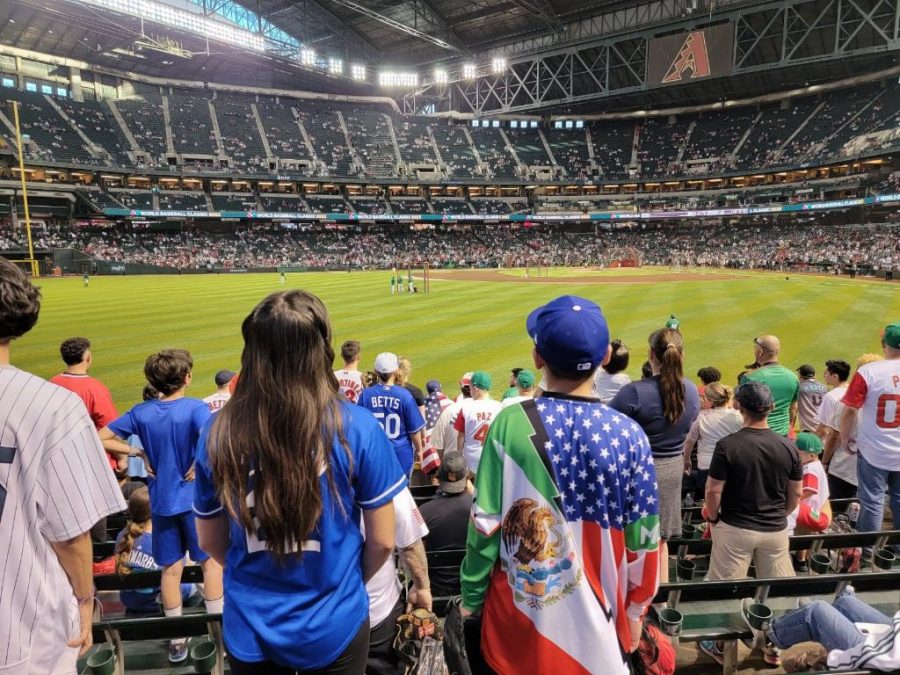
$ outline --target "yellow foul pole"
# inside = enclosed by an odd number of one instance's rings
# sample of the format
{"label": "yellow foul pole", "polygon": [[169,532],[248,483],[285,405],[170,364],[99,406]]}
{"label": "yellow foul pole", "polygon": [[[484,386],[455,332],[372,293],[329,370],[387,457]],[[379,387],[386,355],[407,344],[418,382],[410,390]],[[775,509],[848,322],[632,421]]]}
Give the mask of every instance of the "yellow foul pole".
{"label": "yellow foul pole", "polygon": [[34,255],[29,207],[24,162],[24,151],[20,127],[18,101],[10,101],[13,109],[20,174],[23,201],[25,218],[25,223],[28,245],[28,253],[33,278],[39,276],[39,267]]}

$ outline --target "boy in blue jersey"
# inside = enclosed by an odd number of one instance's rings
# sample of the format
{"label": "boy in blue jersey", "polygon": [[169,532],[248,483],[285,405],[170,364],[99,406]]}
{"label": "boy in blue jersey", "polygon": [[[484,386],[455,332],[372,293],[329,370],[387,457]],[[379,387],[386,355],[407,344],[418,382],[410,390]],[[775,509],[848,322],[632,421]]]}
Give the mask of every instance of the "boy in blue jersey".
{"label": "boy in blue jersey", "polygon": [[425,421],[413,397],[405,388],[394,384],[400,361],[395,354],[386,352],[378,355],[375,361],[375,372],[379,383],[362,391],[357,403],[371,411],[379,423],[392,444],[401,467],[407,476],[411,475],[415,461],[421,461],[423,446],[423,432]]}
{"label": "boy in blue jersey", "polygon": [[[165,616],[180,616],[182,612],[182,598],[180,584],[185,554],[189,552],[192,560],[202,565],[204,574],[204,594],[208,613],[219,614],[223,609],[222,568],[201,550],[198,542],[192,513],[195,447],[202,429],[211,414],[203,401],[185,397],[185,391],[191,381],[192,359],[189,351],[178,349],[166,349],[147,357],[144,373],[150,385],[159,392],[161,398],[140,403],[99,432],[105,448],[134,455],[138,452],[121,440],[134,435],[140,440],[147,465],[153,531],[152,550],[156,563],[162,567],[161,594]],[[187,658],[187,640],[170,641],[169,658],[174,664]]]}

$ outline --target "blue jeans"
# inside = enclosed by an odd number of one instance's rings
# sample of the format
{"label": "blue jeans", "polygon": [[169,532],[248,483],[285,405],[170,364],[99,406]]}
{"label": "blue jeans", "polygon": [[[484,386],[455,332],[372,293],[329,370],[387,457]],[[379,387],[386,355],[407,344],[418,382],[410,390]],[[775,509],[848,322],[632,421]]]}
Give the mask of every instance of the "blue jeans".
{"label": "blue jeans", "polygon": [[860,511],[856,526],[858,532],[874,532],[882,529],[884,510],[884,496],[888,492],[893,518],[893,529],[900,529],[900,471],[889,471],[875,467],[866,461],[864,456],[861,452],[858,456],[858,496],[860,504]]}
{"label": "blue jeans", "polygon": [[775,619],[767,633],[769,640],[777,647],[786,648],[802,642],[816,642],[821,644],[829,651],[836,649],[847,650],[865,641],[865,636],[856,628],[855,623],[883,624],[890,625],[892,620],[858,599],[853,595],[849,594],[840,596],[832,605],[822,601],[816,601]]}

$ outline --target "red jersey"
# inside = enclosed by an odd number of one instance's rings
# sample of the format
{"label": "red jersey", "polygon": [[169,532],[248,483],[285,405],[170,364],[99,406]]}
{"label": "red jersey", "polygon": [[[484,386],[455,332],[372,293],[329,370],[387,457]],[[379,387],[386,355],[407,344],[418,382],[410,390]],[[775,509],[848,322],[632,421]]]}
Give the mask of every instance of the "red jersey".
{"label": "red jersey", "polygon": [[[51,378],[50,382],[76,394],[81,398],[96,429],[100,430],[118,418],[118,414],[109,391],[99,380],[88,375],[62,373]],[[107,457],[111,467],[115,470],[117,466],[117,458],[107,452]]]}

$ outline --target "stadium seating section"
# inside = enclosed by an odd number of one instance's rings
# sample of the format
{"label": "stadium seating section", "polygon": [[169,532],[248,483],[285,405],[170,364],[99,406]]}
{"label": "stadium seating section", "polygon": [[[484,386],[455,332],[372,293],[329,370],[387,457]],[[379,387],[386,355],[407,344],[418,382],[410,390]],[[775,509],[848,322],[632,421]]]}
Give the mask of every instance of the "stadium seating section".
{"label": "stadium seating section", "polygon": [[[900,84],[893,81],[857,86],[768,104],[647,118],[593,121],[578,129],[469,128],[462,122],[398,114],[383,104],[345,103],[165,89],[136,84],[122,100],[82,102],[8,89],[5,94],[20,101],[23,132],[31,139],[25,148],[29,161],[94,167],[127,168],[181,163],[215,170],[227,164],[237,172],[264,176],[282,168],[302,176],[365,178],[418,177],[414,171],[426,169],[442,180],[486,179],[502,182],[560,179],[616,181],[627,179],[659,179],[806,166],[900,148],[897,130],[900,107]],[[8,141],[10,131],[5,125],[0,131]],[[534,170],[556,166],[558,171]]]}

